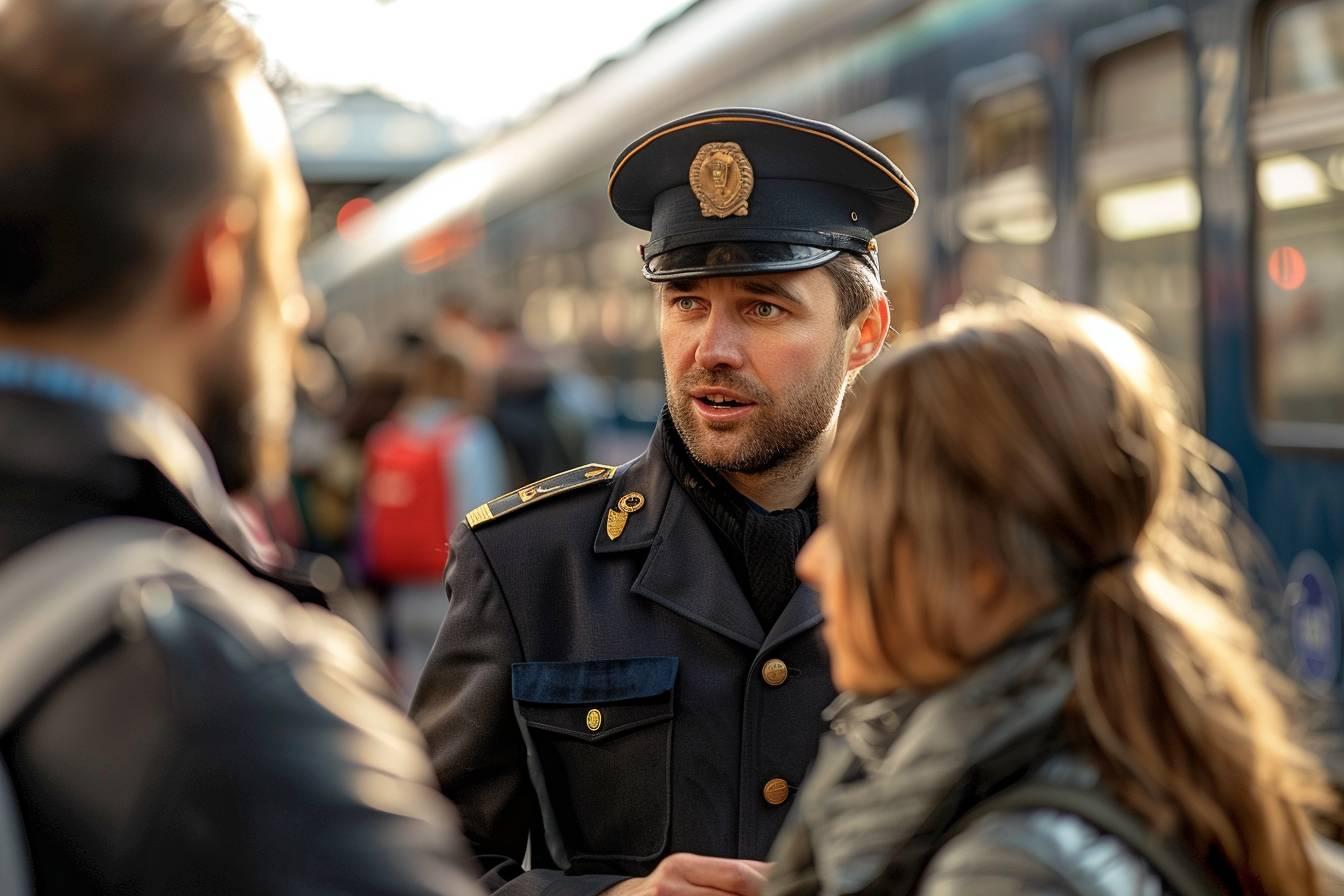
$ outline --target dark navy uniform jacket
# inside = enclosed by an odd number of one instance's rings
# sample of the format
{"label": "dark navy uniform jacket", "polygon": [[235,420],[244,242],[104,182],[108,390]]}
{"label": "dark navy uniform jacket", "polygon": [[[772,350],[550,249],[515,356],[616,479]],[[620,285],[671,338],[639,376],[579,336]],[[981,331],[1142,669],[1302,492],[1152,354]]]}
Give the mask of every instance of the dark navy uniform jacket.
{"label": "dark navy uniform jacket", "polygon": [[443,790],[457,805],[489,887],[510,893],[595,894],[628,876],[643,876],[674,851],[764,860],[819,745],[822,711],[834,698],[815,591],[801,585],[771,630],[763,631],[710,527],[663,461],[661,433],[655,433],[648,452],[618,470],[594,465],[535,484],[489,505],[508,514],[456,528],[447,575],[448,611],[410,711],[426,735]]}

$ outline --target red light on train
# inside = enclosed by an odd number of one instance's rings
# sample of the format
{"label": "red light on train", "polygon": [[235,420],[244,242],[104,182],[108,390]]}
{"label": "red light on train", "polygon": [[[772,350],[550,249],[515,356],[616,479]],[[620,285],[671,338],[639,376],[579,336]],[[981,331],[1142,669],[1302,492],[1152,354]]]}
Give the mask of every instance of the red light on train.
{"label": "red light on train", "polygon": [[339,210],[336,217],[336,230],[342,237],[349,238],[352,224],[354,220],[364,213],[373,208],[374,202],[366,197],[357,197],[346,202]]}
{"label": "red light on train", "polygon": [[1307,277],[1307,268],[1303,254],[1293,246],[1282,246],[1271,253],[1268,260],[1268,276],[1273,283],[1284,291],[1295,291],[1303,285]]}

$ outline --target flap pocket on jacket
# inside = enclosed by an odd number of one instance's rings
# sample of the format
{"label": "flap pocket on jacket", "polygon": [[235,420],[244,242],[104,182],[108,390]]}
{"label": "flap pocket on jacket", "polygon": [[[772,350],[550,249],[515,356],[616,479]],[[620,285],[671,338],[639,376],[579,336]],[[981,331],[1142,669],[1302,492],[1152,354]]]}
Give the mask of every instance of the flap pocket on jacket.
{"label": "flap pocket on jacket", "polygon": [[540,662],[515,664],[512,668],[512,691],[521,717],[530,727],[591,741],[596,741],[673,717],[674,689],[678,664],[677,657],[641,657],[635,658],[578,662]]}

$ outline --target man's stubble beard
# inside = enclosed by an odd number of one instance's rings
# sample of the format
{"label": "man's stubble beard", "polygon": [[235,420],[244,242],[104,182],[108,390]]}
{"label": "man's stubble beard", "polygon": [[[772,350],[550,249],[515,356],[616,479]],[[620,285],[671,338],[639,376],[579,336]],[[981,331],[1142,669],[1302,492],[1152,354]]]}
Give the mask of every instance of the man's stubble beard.
{"label": "man's stubble beard", "polygon": [[213,458],[225,490],[232,494],[249,488],[255,484],[258,474],[258,437],[248,412],[253,391],[248,365],[236,363],[229,368],[208,370],[202,381],[199,425],[203,439]]}
{"label": "man's stubble beard", "polygon": [[[695,370],[683,376],[680,382],[673,385],[664,369],[669,413],[681,439],[697,463],[722,473],[760,474],[788,466],[813,453],[835,421],[842,400],[846,377],[846,368],[842,332],[834,349],[827,356],[826,367],[785,397],[770,395],[759,384],[732,371]],[[717,386],[734,391],[757,402],[752,422],[734,425],[730,445],[722,430],[716,431],[699,416],[688,393],[695,388]]]}
{"label": "man's stubble beard", "polygon": [[293,381],[262,369],[293,362],[292,356],[265,342],[266,336],[255,333],[256,323],[251,317],[264,297],[249,291],[244,301],[250,305],[241,314],[230,337],[220,345],[218,351],[204,363],[198,393],[201,397],[198,427],[213,458],[223,486],[230,494],[263,486],[270,488],[282,482],[287,472],[287,441],[293,417]]}

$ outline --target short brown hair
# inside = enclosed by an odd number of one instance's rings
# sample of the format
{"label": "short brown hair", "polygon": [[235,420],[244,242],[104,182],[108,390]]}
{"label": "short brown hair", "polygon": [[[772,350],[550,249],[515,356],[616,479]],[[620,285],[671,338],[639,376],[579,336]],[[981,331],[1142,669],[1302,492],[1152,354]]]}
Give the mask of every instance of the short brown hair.
{"label": "short brown hair", "polygon": [[876,301],[886,301],[886,294],[876,271],[863,259],[852,253],[843,251],[823,268],[834,283],[839,299],[839,317],[842,327],[847,327],[851,324]]}
{"label": "short brown hair", "polygon": [[0,320],[24,324],[43,324],[75,318],[108,320],[129,306],[166,261],[174,239],[180,238],[183,216],[197,213],[228,188],[240,165],[232,136],[237,125],[225,101],[228,79],[260,61],[260,45],[220,0],[13,0],[0,6],[0,207]]}

